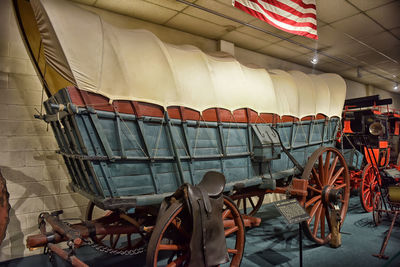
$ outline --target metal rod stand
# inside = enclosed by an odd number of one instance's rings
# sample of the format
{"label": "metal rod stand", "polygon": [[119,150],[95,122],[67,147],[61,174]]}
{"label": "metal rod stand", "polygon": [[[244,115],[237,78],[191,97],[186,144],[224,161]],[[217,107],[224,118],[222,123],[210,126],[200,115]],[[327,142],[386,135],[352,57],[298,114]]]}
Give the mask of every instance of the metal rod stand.
{"label": "metal rod stand", "polygon": [[390,237],[396,220],[398,215],[399,215],[399,211],[396,211],[392,220],[391,225],[387,234],[385,237],[381,246],[381,250],[380,250],[379,254],[374,254],[372,255],[381,259],[388,259],[389,257],[385,255],[384,256],[384,252],[388,243]]}
{"label": "metal rod stand", "polygon": [[300,267],[303,267],[303,249],[302,245],[303,235],[302,223],[299,223],[299,256],[300,254],[299,263]]}

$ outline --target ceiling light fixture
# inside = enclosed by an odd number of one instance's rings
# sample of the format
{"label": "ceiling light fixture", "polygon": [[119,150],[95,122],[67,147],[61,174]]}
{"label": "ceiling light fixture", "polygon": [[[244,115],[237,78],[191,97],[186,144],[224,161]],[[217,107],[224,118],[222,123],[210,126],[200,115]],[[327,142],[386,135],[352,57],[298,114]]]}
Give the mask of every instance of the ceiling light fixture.
{"label": "ceiling light fixture", "polygon": [[314,65],[316,65],[318,62],[318,57],[319,56],[315,55],[314,56],[311,60],[310,62]]}
{"label": "ceiling light fixture", "polygon": [[398,90],[398,83],[395,83],[394,87],[393,88],[394,90]]}
{"label": "ceiling light fixture", "polygon": [[362,78],[361,69],[362,68],[358,66],[357,69],[357,78]]}

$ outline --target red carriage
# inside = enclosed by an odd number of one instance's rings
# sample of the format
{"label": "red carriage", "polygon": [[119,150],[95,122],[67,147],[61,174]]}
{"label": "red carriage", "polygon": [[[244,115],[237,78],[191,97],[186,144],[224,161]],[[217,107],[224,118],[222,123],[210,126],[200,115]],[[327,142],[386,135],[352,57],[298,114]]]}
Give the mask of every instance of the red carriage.
{"label": "red carriage", "polygon": [[342,129],[342,134],[339,145],[343,150],[350,168],[350,176],[352,189],[359,192],[360,199],[363,209],[367,212],[372,212],[373,208],[373,201],[374,193],[378,184],[382,186],[382,171],[389,174],[395,180],[400,177],[399,152],[400,114],[391,109],[386,106],[392,104],[392,99],[386,99],[380,100],[378,95],[365,97],[346,100],[343,114]]}

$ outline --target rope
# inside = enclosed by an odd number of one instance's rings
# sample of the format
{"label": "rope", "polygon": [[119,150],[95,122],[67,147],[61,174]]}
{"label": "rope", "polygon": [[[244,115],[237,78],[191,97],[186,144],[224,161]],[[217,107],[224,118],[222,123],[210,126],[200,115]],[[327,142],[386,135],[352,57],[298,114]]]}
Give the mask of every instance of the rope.
{"label": "rope", "polygon": [[[135,136],[130,129],[127,124],[123,119],[122,117],[119,117],[123,125],[125,126],[129,133],[133,138],[133,139],[142,152],[144,156],[147,156],[146,152],[144,150],[138,141]],[[134,144],[129,137],[131,136],[127,135],[126,134],[124,131],[122,131],[127,138],[130,143],[134,145]],[[118,113],[118,111],[115,106],[114,108]]]}
{"label": "rope", "polygon": [[[183,144],[182,145],[182,148],[185,152],[187,156],[190,156],[188,151],[187,150],[185,145],[181,138],[178,139],[179,143]],[[177,133],[178,137],[179,135],[179,133],[177,127],[172,127],[172,126],[171,124],[171,128],[174,128],[176,133]],[[182,122],[182,128],[183,126],[183,120]],[[188,142],[188,146],[190,145]],[[178,148],[180,148],[179,146]]]}
{"label": "rope", "polygon": [[[158,152],[158,148],[159,142],[161,135],[162,130],[164,126],[164,122],[162,120],[161,123],[158,135],[155,146],[155,147],[154,151],[155,149],[154,157],[156,157]],[[172,137],[171,138],[172,140]],[[149,152],[150,154],[150,151]]]}

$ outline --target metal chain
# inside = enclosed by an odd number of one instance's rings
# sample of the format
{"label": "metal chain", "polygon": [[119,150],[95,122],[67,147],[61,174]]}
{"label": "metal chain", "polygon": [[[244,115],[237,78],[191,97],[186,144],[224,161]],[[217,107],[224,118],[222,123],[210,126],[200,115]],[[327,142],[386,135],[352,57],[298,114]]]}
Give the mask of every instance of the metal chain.
{"label": "metal chain", "polygon": [[98,251],[112,255],[132,256],[138,255],[141,254],[146,251],[146,247],[144,246],[142,247],[129,250],[123,250],[113,249],[109,247],[103,245],[97,244],[92,241],[89,241],[88,244],[90,246]]}

